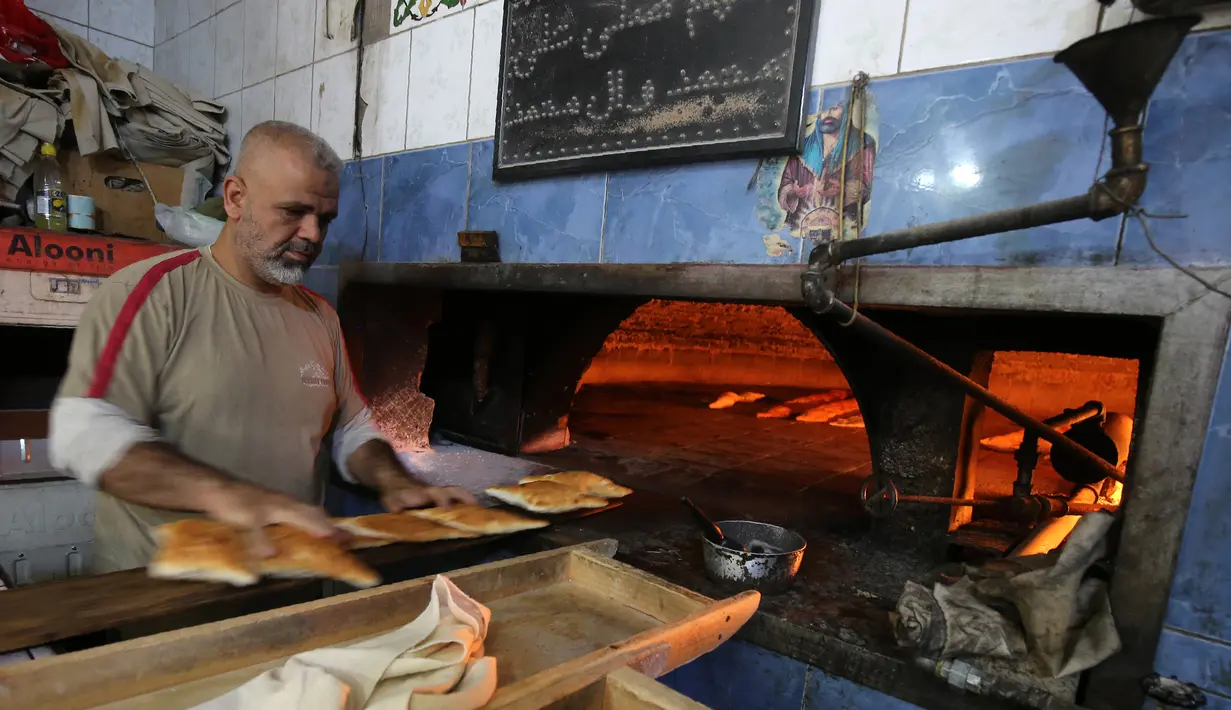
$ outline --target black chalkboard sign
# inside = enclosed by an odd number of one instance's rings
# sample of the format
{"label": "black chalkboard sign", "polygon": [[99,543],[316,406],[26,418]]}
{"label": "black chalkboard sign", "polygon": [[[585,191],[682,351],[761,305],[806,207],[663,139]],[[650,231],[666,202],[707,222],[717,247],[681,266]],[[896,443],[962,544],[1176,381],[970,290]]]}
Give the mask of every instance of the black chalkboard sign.
{"label": "black chalkboard sign", "polygon": [[792,153],[799,150],[805,84],[817,0],[506,0],[493,174],[498,180],[692,160]]}

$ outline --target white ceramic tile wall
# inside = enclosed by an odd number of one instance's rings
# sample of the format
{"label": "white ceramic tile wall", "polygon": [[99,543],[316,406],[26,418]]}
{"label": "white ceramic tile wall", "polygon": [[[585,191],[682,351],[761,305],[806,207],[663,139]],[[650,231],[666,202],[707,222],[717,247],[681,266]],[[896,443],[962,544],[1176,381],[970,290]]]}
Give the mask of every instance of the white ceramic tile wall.
{"label": "white ceramic tile wall", "polygon": [[241,118],[240,136],[245,135],[254,126],[260,123],[274,118],[275,104],[275,83],[272,79],[243,89],[241,97]]}
{"label": "white ceramic tile wall", "polygon": [[476,139],[494,136],[503,18],[503,1],[499,0],[476,8],[474,12],[473,53],[470,79],[467,139]]}
{"label": "white ceramic tile wall", "polygon": [[353,139],[354,125],[357,52],[351,51],[314,64],[312,87],[314,98],[311,129],[326,140],[343,159],[350,159],[353,155]]}
{"label": "white ceramic tile wall", "polygon": [[39,11],[33,11],[40,17],[59,29],[66,30],[80,36],[88,38],[89,28],[85,25],[80,24],[73,22]]}
{"label": "white ceramic tile wall", "polygon": [[152,47],[154,43],[154,0],[91,0],[88,4],[89,27],[121,38]]}
{"label": "white ceramic tile wall", "polygon": [[[345,159],[352,154],[356,43],[351,37],[354,0],[27,0],[64,27],[84,33],[95,3],[113,3],[100,13],[113,29],[121,8],[153,6],[144,16],[145,26],[128,28],[153,39],[155,69],[232,109],[226,126],[235,136],[258,115],[297,122],[321,132]],[[821,0],[815,50],[810,63],[812,85],[846,84],[860,70],[875,77],[1050,53],[1096,30],[1119,26],[1130,20],[1129,0],[1119,0],[1102,12],[1094,0]],[[393,29],[395,34],[365,49],[362,89],[368,107],[364,115],[363,153],[373,155],[491,137],[494,132],[504,0],[471,0],[464,6],[434,12],[427,22],[407,22]],[[1231,10],[1208,11],[1200,28],[1231,27]],[[243,113],[244,96],[255,110]]]}
{"label": "white ceramic tile wall", "polygon": [[243,83],[245,88],[272,78],[275,73],[275,64],[277,33],[277,0],[243,0],[244,24],[243,55]]}
{"label": "white ceramic tile wall", "polygon": [[468,131],[468,110],[470,83],[457,76],[456,66],[469,67],[470,61],[460,61],[471,56],[474,27],[474,12],[470,11],[412,30],[412,36],[408,110],[406,120],[406,150],[463,141]]}
{"label": "white ceramic tile wall", "polygon": [[187,86],[201,96],[212,99],[215,95],[215,20],[210,17],[202,22],[193,26],[185,35],[188,39]]}
{"label": "white ceramic tile wall", "polygon": [[405,124],[407,113],[408,86],[410,74],[412,33],[400,33],[375,44],[365,50],[361,89],[366,106],[363,118],[362,145],[364,156],[401,151],[405,148]]}
{"label": "white ceramic tile wall", "polygon": [[899,53],[906,13],[907,0],[865,0],[858,2],[823,0],[821,4],[810,78],[811,85],[819,85],[849,82],[860,70],[874,77],[896,74],[898,70]]}
{"label": "white ceramic tile wall", "polygon": [[87,0],[25,0],[28,8],[46,13],[55,17],[82,25],[89,25],[89,4]]}
{"label": "white ceramic tile wall", "polygon": [[[216,98],[215,101],[225,109],[226,115],[225,126],[228,138],[228,146],[233,157],[237,156],[242,138],[242,92],[237,91],[228,95]],[[233,171],[235,163],[234,158],[230,164],[229,173]]]}
{"label": "white ceramic tile wall", "polygon": [[278,0],[277,37],[277,55],[276,68],[279,75],[305,66],[313,62],[314,44],[313,39],[316,25],[315,0]]}
{"label": "white ceramic tile wall", "polygon": [[902,44],[901,71],[915,71],[1057,51],[1096,31],[1100,5],[1088,0],[1052,0],[1046,3],[1034,0],[911,0],[907,11],[905,38]]}
{"label": "white ceramic tile wall", "polygon": [[154,64],[154,50],[152,46],[139,43],[91,28],[88,31],[88,40],[109,56],[115,58],[121,58],[144,66],[153,70]]}
{"label": "white ceramic tile wall", "polygon": [[215,96],[227,95],[243,88],[244,7],[242,2],[233,5],[217,15],[215,21]]}
{"label": "white ceramic tile wall", "polygon": [[313,66],[306,66],[292,72],[278,76],[275,80],[275,119],[287,121],[309,128],[312,124],[313,86]]}
{"label": "white ceramic tile wall", "polygon": [[89,40],[107,54],[153,68],[156,25],[154,0],[27,0],[27,6],[52,24]]}
{"label": "white ceramic tile wall", "polygon": [[357,41],[350,39],[354,29],[353,18],[354,14],[355,0],[316,0],[316,11],[315,50],[314,59],[318,62],[357,47]]}

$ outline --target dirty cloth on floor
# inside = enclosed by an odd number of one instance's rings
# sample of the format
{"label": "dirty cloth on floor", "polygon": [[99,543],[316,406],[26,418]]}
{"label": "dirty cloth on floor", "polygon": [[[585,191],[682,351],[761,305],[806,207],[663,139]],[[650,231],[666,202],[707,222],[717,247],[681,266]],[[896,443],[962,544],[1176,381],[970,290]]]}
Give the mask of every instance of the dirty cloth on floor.
{"label": "dirty cloth on floor", "polygon": [[930,592],[925,586],[909,582],[898,604],[894,627],[899,644],[917,650],[922,655],[947,659],[965,656],[1016,658],[1029,655],[1040,675],[1056,678],[1078,673],[1094,666],[1120,649],[1120,641],[1111,611],[1106,582],[1086,574],[1092,565],[1106,555],[1106,533],[1115,520],[1111,514],[1100,512],[1084,516],[1061,547],[1048,554],[1009,559],[978,567],[966,567],[966,575],[953,585],[936,584]]}

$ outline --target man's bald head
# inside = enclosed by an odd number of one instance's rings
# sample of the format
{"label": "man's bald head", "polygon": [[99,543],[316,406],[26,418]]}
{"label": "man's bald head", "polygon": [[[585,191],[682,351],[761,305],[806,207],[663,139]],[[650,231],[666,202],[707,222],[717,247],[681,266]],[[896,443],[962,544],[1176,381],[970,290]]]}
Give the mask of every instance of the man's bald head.
{"label": "man's bald head", "polygon": [[290,122],[272,120],[256,124],[243,138],[236,164],[236,174],[242,175],[245,170],[250,171],[254,164],[259,164],[277,151],[291,151],[307,157],[314,166],[321,170],[337,175],[342,171],[343,161],[325,140],[308,129]]}
{"label": "man's bald head", "polygon": [[245,136],[238,155],[235,173],[224,181],[223,197],[229,223],[218,241],[226,240],[259,281],[275,286],[299,283],[320,250],[330,221],[336,216],[342,161],[324,139],[304,128],[287,122],[269,121],[257,125]]}

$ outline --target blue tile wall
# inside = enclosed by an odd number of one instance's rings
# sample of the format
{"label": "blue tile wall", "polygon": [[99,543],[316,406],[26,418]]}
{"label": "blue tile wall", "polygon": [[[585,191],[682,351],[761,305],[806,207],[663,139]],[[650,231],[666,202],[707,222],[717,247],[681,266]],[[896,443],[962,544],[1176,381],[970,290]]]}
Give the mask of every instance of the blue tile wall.
{"label": "blue tile wall", "polygon": [[1231,521],[1225,512],[1231,508],[1231,477],[1228,473],[1228,464],[1231,460],[1231,359],[1225,355],[1201,459],[1199,464],[1183,540],[1174,579],[1166,624],[1189,632],[1231,643],[1231,546]]}
{"label": "blue tile wall", "polygon": [[1171,630],[1164,630],[1156,654],[1156,671],[1165,676],[1173,676],[1181,680],[1195,684],[1211,694],[1231,696],[1231,648],[1225,644]]}
{"label": "blue tile wall", "polygon": [[[1086,193],[1094,179],[1104,133],[1104,111],[1065,67],[1045,58],[890,79],[870,85],[878,113],[879,143],[866,235]],[[1100,265],[1114,262],[1120,220],[1112,219],[1096,223],[1086,220],[954,242],[885,255],[870,261],[927,265]]]}
{"label": "blue tile wall", "polygon": [[917,706],[844,679],[831,676],[820,670],[782,655],[739,640],[732,640],[724,643],[713,651],[658,679],[691,699],[716,710],[891,710],[921,710]]}
{"label": "blue tile wall", "polygon": [[829,675],[818,669],[811,668],[807,680],[803,710],[920,710],[919,706],[892,697],[845,679]]}
{"label": "blue tile wall", "polygon": [[757,217],[757,193],[747,187],[757,168],[757,161],[732,161],[613,173],[609,178],[603,260],[615,263],[711,262],[720,263],[798,263],[799,244],[796,240],[791,249],[774,258],[768,255],[762,238],[768,231]]}
{"label": "blue tile wall", "polygon": [[491,179],[494,144],[491,140],[473,144],[467,228],[471,230],[493,230],[498,232],[501,260],[507,262],[569,263],[579,262],[595,262],[599,260],[602,238],[606,175],[599,174],[498,184]]}
{"label": "blue tile wall", "polygon": [[[1186,41],[1163,78],[1148,109],[1144,137],[1145,159],[1150,163],[1149,180],[1140,204],[1150,212],[1188,215],[1184,220],[1156,219],[1149,224],[1157,245],[1182,263],[1198,265],[1225,265],[1231,262],[1231,233],[1227,212],[1231,197],[1231,93],[1231,32],[1195,35]],[[1130,265],[1160,265],[1164,263],[1150,248],[1137,223],[1131,220],[1126,229],[1121,262]]]}
{"label": "blue tile wall", "polygon": [[399,154],[385,158],[384,196],[381,207],[382,229],[380,259],[384,261],[427,262],[458,261],[460,256],[456,233],[466,227],[466,200],[469,178],[471,148],[468,143],[435,149]]}
{"label": "blue tile wall", "polygon": [[[796,208],[783,180],[788,159],[728,161],[500,184],[491,181],[491,140],[368,159],[346,169],[338,217],[320,263],[326,266],[357,258],[367,235],[366,258],[387,261],[456,261],[456,232],[466,228],[500,232],[502,260],[513,262],[697,262],[767,264],[799,263],[811,246],[803,238],[842,193]],[[1106,125],[1102,109],[1067,70],[1047,57],[872,81],[862,122],[875,155],[863,215],[867,234],[1080,194],[1110,162],[1103,149]],[[1153,164],[1143,205],[1158,213],[1187,213],[1185,220],[1155,220],[1152,231],[1160,245],[1183,262],[1201,265],[1231,264],[1226,208],[1231,202],[1231,138],[1224,125],[1231,106],[1231,30],[1190,36],[1158,88],[1146,114],[1146,158]],[[1113,218],[1096,223],[1086,220],[985,237],[877,257],[873,261],[892,264],[1013,266],[1018,265],[1160,265],[1135,222]],[[807,113],[821,124],[847,101],[847,87],[810,90]],[[844,153],[817,151],[795,161],[823,185],[825,175],[840,183],[838,170],[824,171],[820,156]],[[853,135],[845,154],[855,156]]]}
{"label": "blue tile wall", "polygon": [[360,260],[360,253],[367,260],[376,260],[379,254],[380,226],[380,211],[382,200],[383,158],[371,158],[347,163],[340,178],[340,192],[337,216],[330,225],[321,253],[316,261],[317,265],[336,265],[344,262]]}
{"label": "blue tile wall", "polygon": [[660,678],[663,683],[692,699],[715,710],[799,710],[802,705],[808,665],[739,640],[729,640],[708,654]]}

